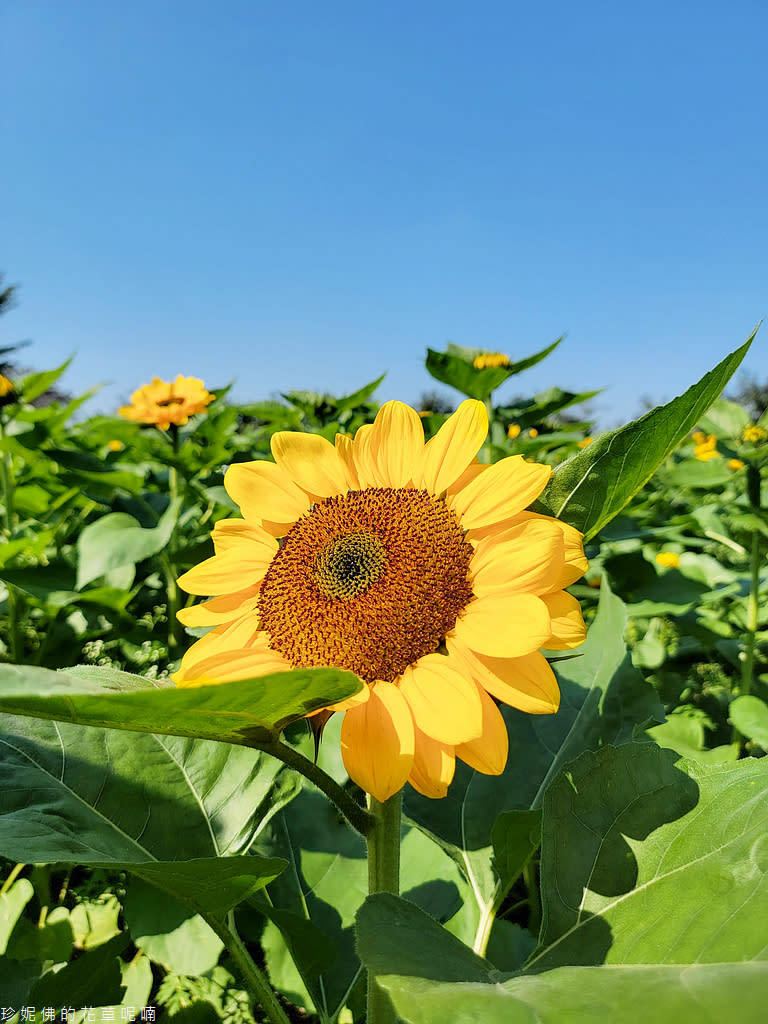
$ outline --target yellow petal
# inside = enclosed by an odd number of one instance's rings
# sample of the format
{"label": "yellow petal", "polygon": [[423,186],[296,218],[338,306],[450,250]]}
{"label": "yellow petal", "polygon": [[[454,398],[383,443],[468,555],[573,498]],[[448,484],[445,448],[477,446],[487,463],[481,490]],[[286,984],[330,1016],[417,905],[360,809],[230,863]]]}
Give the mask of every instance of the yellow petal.
{"label": "yellow petal", "polygon": [[516,538],[500,543],[495,539],[478,543],[471,565],[473,591],[478,597],[496,592],[510,592],[540,594],[556,589],[564,562],[565,546],[562,532],[554,524],[532,523],[521,527]]}
{"label": "yellow petal", "polygon": [[507,761],[509,745],[507,727],[501,714],[491,698],[481,688],[477,688],[482,700],[483,716],[483,729],[481,737],[455,747],[455,755],[477,771],[489,775],[500,775],[504,770]]}
{"label": "yellow petal", "polygon": [[[247,649],[253,652],[260,650],[268,650],[266,645],[267,635],[259,630],[258,617],[255,613],[249,613],[232,623],[216,627],[192,645],[182,658],[178,673],[173,677],[178,685],[186,685],[178,680],[197,679],[201,674],[200,665],[220,656],[232,657]],[[268,652],[273,656],[277,652]]]}
{"label": "yellow petal", "polygon": [[552,635],[546,642],[540,645],[549,650],[566,650],[579,646],[586,639],[586,628],[579,603],[573,596],[562,591],[546,595],[541,598],[546,604],[551,616],[551,623]]}
{"label": "yellow petal", "polygon": [[266,520],[277,523],[293,522],[310,509],[311,501],[307,494],[295,485],[285,470],[273,463],[265,461],[232,464],[224,476],[225,487],[230,496],[240,508],[244,517],[258,521]]}
{"label": "yellow petal", "polygon": [[379,476],[375,460],[372,456],[370,442],[373,429],[373,424],[365,424],[357,430],[352,443],[352,454],[360,488],[382,486]]}
{"label": "yellow petal", "polygon": [[495,698],[528,714],[551,714],[559,709],[560,695],[556,677],[545,657],[539,651],[517,658],[494,658],[471,651],[452,638],[447,643],[449,655],[465,663],[467,672],[472,674],[476,681]]}
{"label": "yellow petal", "polygon": [[438,799],[445,797],[455,771],[455,758],[452,747],[432,739],[416,727],[415,732],[415,753],[413,765],[408,781],[418,792],[429,798]]}
{"label": "yellow petal", "polygon": [[420,471],[424,446],[424,437],[421,419],[414,409],[400,401],[389,401],[380,407],[366,441],[366,449],[373,464],[380,486],[399,488],[404,486],[416,477]]}
{"label": "yellow petal", "polygon": [[236,518],[229,518],[217,522],[213,527],[212,538],[216,554],[220,554],[238,547],[244,545],[259,545],[264,556],[271,559],[279,548],[275,539],[256,523]]}
{"label": "yellow petal", "polygon": [[461,673],[447,657],[439,654],[430,654],[421,658],[413,665],[408,667],[399,680],[399,688],[411,709],[414,721],[419,729],[440,742],[454,744],[480,735],[482,716],[481,708],[475,684]]}
{"label": "yellow petal", "polygon": [[181,609],[177,612],[177,617],[184,626],[191,627],[215,626],[232,620],[253,609],[257,603],[260,586],[258,584],[237,592],[223,595],[203,603]]}
{"label": "yellow petal", "polygon": [[436,435],[425,445],[423,465],[421,472],[421,485],[432,494],[439,494],[446,490],[467,470],[483,444],[488,431],[488,416],[484,403],[471,399],[462,402],[457,411],[441,426]]}
{"label": "yellow petal", "polygon": [[589,567],[588,561],[584,554],[583,541],[583,534],[570,525],[557,519],[529,512],[523,512],[520,517],[533,522],[546,522],[555,524],[562,531],[565,548],[565,563],[560,571],[557,585],[554,589],[564,589],[582,577]]}
{"label": "yellow petal", "polygon": [[271,437],[271,450],[276,463],[299,486],[313,496],[328,497],[347,492],[348,480],[343,461],[339,457],[333,444],[324,438],[316,434],[287,431],[278,431]]}
{"label": "yellow petal", "polygon": [[204,596],[217,596],[241,590],[263,579],[271,560],[271,556],[267,559],[261,557],[257,547],[253,558],[246,560],[240,550],[229,551],[224,554],[212,556],[182,575],[177,581],[179,586],[188,593]]}
{"label": "yellow petal", "polygon": [[415,738],[413,720],[407,702],[394,684],[380,681],[373,685],[367,702],[346,712],[341,731],[341,747],[344,763],[349,775],[360,787],[380,801],[384,801],[402,788],[409,776],[414,760]]}
{"label": "yellow petal", "polygon": [[344,464],[348,479],[350,484],[350,488],[355,489],[359,488],[359,479],[356,467],[354,462],[353,439],[347,435],[337,433],[335,437],[334,441],[338,456]]}
{"label": "yellow petal", "polygon": [[479,528],[509,519],[522,511],[542,493],[552,472],[551,467],[545,465],[525,462],[522,456],[510,456],[493,465],[485,472],[479,475],[450,500],[451,507],[460,519],[463,529]]}
{"label": "yellow petal", "polygon": [[473,599],[461,613],[452,632],[460,642],[474,651],[494,657],[519,657],[539,649],[550,639],[551,631],[549,611],[543,599],[529,594],[491,594]]}
{"label": "yellow petal", "polygon": [[236,651],[226,651],[218,653],[194,663],[185,669],[183,664],[173,678],[176,685],[182,687],[214,684],[259,677],[273,673],[288,671],[293,667],[279,653],[259,648],[253,648]]}

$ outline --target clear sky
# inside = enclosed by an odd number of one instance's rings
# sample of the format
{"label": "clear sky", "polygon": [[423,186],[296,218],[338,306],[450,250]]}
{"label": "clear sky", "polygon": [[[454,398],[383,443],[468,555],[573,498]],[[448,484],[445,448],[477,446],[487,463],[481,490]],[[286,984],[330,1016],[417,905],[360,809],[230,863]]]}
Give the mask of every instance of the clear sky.
{"label": "clear sky", "polygon": [[[604,425],[623,421],[638,413],[640,395],[668,400],[743,341],[768,308],[768,135],[766,131],[768,7],[763,0],[645,0],[641,3],[491,0],[220,0],[5,0],[0,15],[0,188],[0,270],[20,288],[18,308],[0,321],[0,344],[32,338],[23,360],[41,370],[78,353],[63,383],[72,391],[109,382],[90,409],[108,412],[151,376],[195,375],[214,388],[235,378],[234,399],[250,402],[292,388],[349,392],[388,369],[377,397],[413,401],[433,384],[423,367],[424,349],[452,342],[525,356],[567,333],[559,352],[500,391],[501,397],[557,385],[579,391],[607,387],[596,408]],[[761,378],[768,376],[765,325],[746,365]]]}

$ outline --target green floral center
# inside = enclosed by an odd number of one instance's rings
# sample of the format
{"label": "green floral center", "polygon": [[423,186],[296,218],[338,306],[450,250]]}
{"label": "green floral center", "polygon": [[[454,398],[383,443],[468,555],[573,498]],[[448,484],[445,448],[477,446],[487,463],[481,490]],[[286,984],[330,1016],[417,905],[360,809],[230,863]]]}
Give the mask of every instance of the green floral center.
{"label": "green floral center", "polygon": [[386,563],[385,549],[380,539],[368,532],[354,532],[334,538],[318,552],[312,576],[319,590],[326,596],[332,598],[350,599],[364,592],[379,578]]}

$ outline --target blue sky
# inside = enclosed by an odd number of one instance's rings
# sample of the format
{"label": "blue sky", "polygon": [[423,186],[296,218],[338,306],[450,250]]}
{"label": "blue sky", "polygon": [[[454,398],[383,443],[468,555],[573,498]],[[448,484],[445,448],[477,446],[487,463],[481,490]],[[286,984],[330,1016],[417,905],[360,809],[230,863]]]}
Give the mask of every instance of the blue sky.
{"label": "blue sky", "polygon": [[[679,393],[743,340],[768,309],[766,78],[764,68],[768,9],[763,1],[605,3],[397,0],[374,2],[135,0],[130,4],[75,0],[5,0],[0,18],[0,90],[5,99],[0,164],[3,203],[0,270],[21,285],[18,308],[0,322],[0,345],[31,337],[25,362],[44,369],[77,352],[64,383],[74,392],[108,381],[91,410],[109,411],[152,376],[200,375],[211,388],[236,379],[233,398],[249,402],[292,387],[347,392],[388,370],[377,397],[413,401],[433,384],[423,367],[424,350],[451,341],[523,357],[567,333],[559,352],[500,391],[501,397],[557,385],[575,390],[608,389],[596,402],[600,421],[614,425],[638,413],[641,394],[661,401]],[[746,365],[761,378],[768,376],[763,327]]]}

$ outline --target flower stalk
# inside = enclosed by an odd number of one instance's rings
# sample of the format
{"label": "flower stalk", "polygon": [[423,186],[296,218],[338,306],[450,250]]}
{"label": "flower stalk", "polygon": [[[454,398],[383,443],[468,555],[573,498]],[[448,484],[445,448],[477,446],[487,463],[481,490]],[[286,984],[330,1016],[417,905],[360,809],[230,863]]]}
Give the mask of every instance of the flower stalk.
{"label": "flower stalk", "polygon": [[[399,895],[400,846],[401,826],[402,790],[381,803],[373,796],[369,796],[369,808],[374,822],[366,837],[368,859],[369,893],[386,892]],[[367,995],[367,1024],[396,1024],[397,1017],[388,996],[377,985],[373,976],[369,971]]]}

